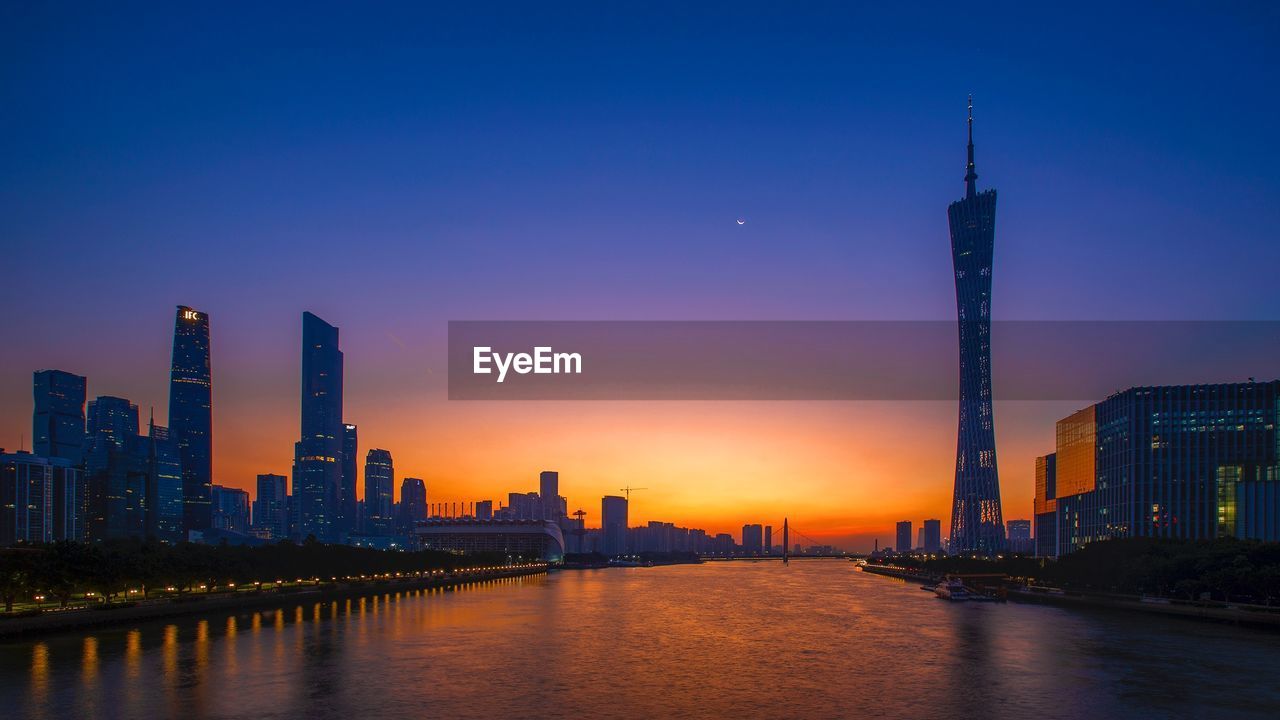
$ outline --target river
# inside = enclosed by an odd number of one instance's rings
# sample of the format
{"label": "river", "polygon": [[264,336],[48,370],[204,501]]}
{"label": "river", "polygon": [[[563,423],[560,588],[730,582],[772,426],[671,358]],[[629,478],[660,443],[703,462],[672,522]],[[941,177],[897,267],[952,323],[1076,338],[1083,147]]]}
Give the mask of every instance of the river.
{"label": "river", "polygon": [[258,612],[221,613],[0,644],[0,706],[19,717],[350,718],[652,717],[811,718],[870,717],[1027,718],[1280,717],[1280,635],[1185,620],[1012,604],[949,604],[908,583],[856,571],[852,563],[836,560],[797,560],[787,566],[771,561],[580,571],[488,582],[455,590],[410,592]]}

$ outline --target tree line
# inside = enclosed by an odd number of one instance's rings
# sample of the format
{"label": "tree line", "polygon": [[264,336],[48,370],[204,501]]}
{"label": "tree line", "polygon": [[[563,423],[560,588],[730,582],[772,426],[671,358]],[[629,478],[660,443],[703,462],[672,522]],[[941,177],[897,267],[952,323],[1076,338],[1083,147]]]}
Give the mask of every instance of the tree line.
{"label": "tree line", "polygon": [[1055,561],[1022,556],[1011,556],[995,560],[975,558],[945,557],[918,562],[918,567],[935,574],[1001,572],[1013,577],[1062,588],[1192,599],[1206,597],[1217,600],[1263,604],[1280,604],[1280,543],[1225,538],[1195,541],[1138,537],[1108,540],[1089,544]]}
{"label": "tree line", "polygon": [[186,542],[170,544],[132,539],[93,543],[64,542],[0,550],[0,590],[5,612],[11,612],[14,604],[43,594],[47,601],[65,607],[74,597],[90,592],[110,603],[130,589],[140,590],[144,599],[160,588],[174,588],[180,596],[203,586],[207,589],[256,583],[272,584],[279,580],[340,578],[491,566],[505,564],[506,556],[500,553],[477,553],[461,555],[435,550],[399,552],[339,545],[326,545],[310,540],[300,544],[288,541],[259,546],[206,545]]}

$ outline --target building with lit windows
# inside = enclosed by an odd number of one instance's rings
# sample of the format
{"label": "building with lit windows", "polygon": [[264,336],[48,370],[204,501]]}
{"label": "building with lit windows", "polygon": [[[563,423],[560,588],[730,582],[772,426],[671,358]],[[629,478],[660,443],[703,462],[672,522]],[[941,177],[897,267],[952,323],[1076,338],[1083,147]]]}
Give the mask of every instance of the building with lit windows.
{"label": "building with lit windows", "polygon": [[557,523],[545,520],[480,520],[472,518],[434,518],[417,524],[414,531],[414,540],[420,549],[439,550],[461,553],[484,552],[504,553],[511,558],[538,559],[550,562],[557,562],[564,558],[565,544],[562,532]]}
{"label": "building with lit windows", "polygon": [[257,475],[257,494],[252,506],[252,527],[257,535],[269,539],[282,539],[289,536],[289,527],[287,477],[270,473]]}
{"label": "building with lit windows", "polygon": [[394,488],[394,468],[391,453],[383,449],[370,449],[367,454],[364,474],[365,523],[363,533],[367,535],[386,536],[393,534],[395,521],[393,496]]}
{"label": "building with lit windows", "polygon": [[340,537],[337,520],[341,481],[344,434],[343,411],[343,354],[339,348],[339,330],[310,312],[303,312],[303,325],[301,392],[301,438],[296,444],[293,471],[293,534],[300,539],[312,536],[321,541],[333,541]]}
{"label": "building with lit windows", "polygon": [[82,459],[85,436],[86,377],[58,370],[43,370],[33,373],[33,425],[32,432],[33,454],[44,458],[62,458],[78,465]]}
{"label": "building with lit windows", "polygon": [[1227,537],[1280,541],[1280,501],[1276,428],[1280,421],[1280,381],[1221,384],[1129,388],[1057,422],[1055,452],[1037,459],[1035,500],[1036,552],[1044,556],[1062,556],[1091,542],[1116,537],[1150,537],[1200,539]]}
{"label": "building with lit windows", "polygon": [[177,306],[171,361],[169,401],[169,436],[177,445],[182,475],[183,530],[201,530],[209,528],[212,521],[212,408],[209,315],[185,306]]}
{"label": "building with lit windows", "polygon": [[951,526],[951,553],[990,555],[1003,549],[1004,535],[998,477],[992,403],[990,326],[996,192],[993,188],[980,192],[976,188],[977,175],[974,160],[972,104],[970,99],[968,156],[965,197],[952,203],[948,209],[957,302],[960,384],[957,450]]}

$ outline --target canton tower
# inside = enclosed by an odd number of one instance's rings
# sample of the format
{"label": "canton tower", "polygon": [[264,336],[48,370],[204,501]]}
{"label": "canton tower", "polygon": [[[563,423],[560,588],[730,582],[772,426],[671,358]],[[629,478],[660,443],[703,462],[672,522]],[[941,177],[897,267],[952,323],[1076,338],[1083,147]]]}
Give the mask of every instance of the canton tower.
{"label": "canton tower", "polygon": [[974,159],[972,96],[969,101],[966,189],[965,197],[949,205],[948,212],[955,275],[958,319],[960,384],[957,449],[950,543],[951,553],[993,555],[1003,548],[1004,538],[993,424],[990,337],[990,310],[996,193],[994,189],[977,191]]}

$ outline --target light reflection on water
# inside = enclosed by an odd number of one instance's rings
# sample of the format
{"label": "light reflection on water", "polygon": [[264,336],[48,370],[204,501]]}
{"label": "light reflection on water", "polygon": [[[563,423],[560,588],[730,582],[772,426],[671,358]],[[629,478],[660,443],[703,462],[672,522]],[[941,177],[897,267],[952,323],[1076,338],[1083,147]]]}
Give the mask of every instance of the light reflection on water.
{"label": "light reflection on water", "polygon": [[785,711],[789,717],[930,716],[1001,718],[1280,716],[1280,692],[1270,675],[1280,664],[1280,636],[1173,619],[1017,605],[966,605],[941,602],[908,583],[854,572],[850,562],[798,561],[787,568],[776,562],[710,563],[700,566],[582,571],[488,582],[454,590],[408,591],[263,611],[214,615],[0,645],[0,706],[20,717],[475,717],[759,717]]}

